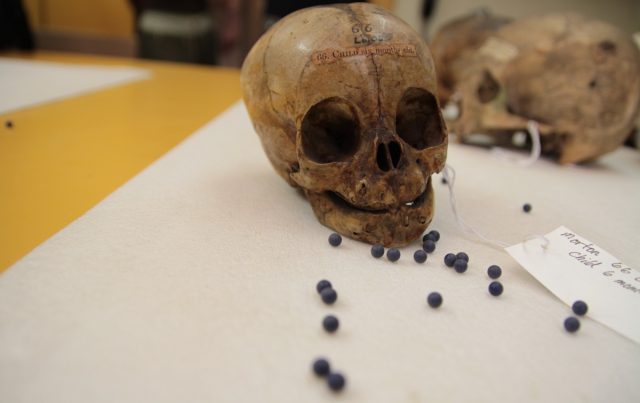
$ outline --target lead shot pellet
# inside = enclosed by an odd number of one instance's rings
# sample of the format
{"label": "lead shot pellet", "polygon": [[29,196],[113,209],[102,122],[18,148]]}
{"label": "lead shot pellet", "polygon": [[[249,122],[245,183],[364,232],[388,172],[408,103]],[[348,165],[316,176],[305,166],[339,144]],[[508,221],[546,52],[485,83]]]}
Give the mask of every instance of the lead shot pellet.
{"label": "lead shot pellet", "polygon": [[421,250],[416,250],[414,254],[414,260],[418,263],[422,264],[423,263],[427,260],[427,255],[425,251]]}
{"label": "lead shot pellet", "polygon": [[436,246],[435,242],[429,239],[427,239],[423,244],[423,250],[428,253],[432,253],[435,250]]}
{"label": "lead shot pellet", "polygon": [[468,266],[466,261],[463,259],[456,259],[453,266],[456,272],[460,273],[464,273],[467,269]]}
{"label": "lead shot pellet", "polygon": [[322,280],[321,280],[317,283],[316,288],[317,292],[319,293],[326,288],[331,288],[332,286],[331,282],[325,279],[324,279]]}
{"label": "lead shot pellet", "polygon": [[322,324],[324,329],[328,332],[331,333],[335,332],[338,328],[339,326],[339,322],[338,318],[333,315],[327,315],[323,320]]}
{"label": "lead shot pellet", "polygon": [[440,238],[440,234],[437,230],[433,230],[428,233],[433,236],[435,242],[438,242]]}
{"label": "lead shot pellet", "polygon": [[527,203],[525,203],[522,207],[523,211],[527,213],[529,213],[532,209],[532,208],[531,204]]}
{"label": "lead shot pellet", "polygon": [[494,281],[489,284],[489,285],[488,289],[490,294],[494,296],[498,296],[502,294],[503,292],[503,285],[498,281]]}
{"label": "lead shot pellet", "polygon": [[449,253],[445,255],[444,260],[445,265],[449,267],[453,267],[456,260],[457,259],[455,254],[451,253]]}
{"label": "lead shot pellet", "polygon": [[586,314],[588,310],[588,306],[585,302],[581,300],[578,300],[573,303],[572,307],[572,311],[577,315],[582,316]]}
{"label": "lead shot pellet", "polygon": [[399,249],[395,248],[389,248],[387,252],[387,259],[392,262],[395,262],[399,260],[400,258],[400,253]]}
{"label": "lead shot pellet", "polygon": [[456,254],[456,258],[459,259],[465,260],[468,264],[469,260],[469,256],[464,252],[460,252]]}
{"label": "lead shot pellet", "polygon": [[328,361],[326,359],[322,358],[317,358],[313,363],[312,368],[314,373],[319,376],[325,376],[329,374],[330,370],[330,365]]}
{"label": "lead shot pellet", "polygon": [[328,375],[327,380],[328,385],[330,389],[337,392],[343,389],[346,383],[345,377],[341,374],[336,372],[337,373],[332,373]]}
{"label": "lead shot pellet", "polygon": [[321,299],[322,299],[324,303],[329,305],[334,303],[337,299],[337,293],[334,289],[330,287],[325,287],[320,293]]}
{"label": "lead shot pellet", "polygon": [[428,305],[433,308],[437,308],[441,306],[443,299],[440,293],[438,292],[432,292],[428,295],[427,299]]}
{"label": "lead shot pellet", "polygon": [[383,256],[385,251],[384,248],[384,246],[380,244],[376,244],[371,247],[371,255],[375,258],[379,258]]}
{"label": "lead shot pellet", "polygon": [[487,272],[488,276],[492,279],[496,279],[500,277],[502,273],[502,271],[500,267],[496,265],[492,265],[488,267]]}
{"label": "lead shot pellet", "polygon": [[330,245],[334,247],[336,247],[340,245],[342,241],[342,239],[341,235],[336,233],[331,233],[328,239]]}
{"label": "lead shot pellet", "polygon": [[565,319],[564,324],[565,330],[571,333],[572,333],[576,332],[580,327],[580,322],[578,318],[574,317],[569,317]]}

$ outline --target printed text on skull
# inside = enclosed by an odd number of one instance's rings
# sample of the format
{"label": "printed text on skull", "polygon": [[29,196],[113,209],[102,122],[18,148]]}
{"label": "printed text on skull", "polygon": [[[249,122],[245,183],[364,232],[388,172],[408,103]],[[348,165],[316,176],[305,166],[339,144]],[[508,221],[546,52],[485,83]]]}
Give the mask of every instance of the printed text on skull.
{"label": "printed text on skull", "polygon": [[365,56],[374,55],[378,56],[387,55],[391,55],[405,57],[416,57],[417,55],[415,46],[412,44],[386,44],[384,45],[373,45],[361,47],[354,47],[342,49],[327,49],[314,52],[311,57],[314,64],[319,65],[332,63],[344,58],[359,56]]}

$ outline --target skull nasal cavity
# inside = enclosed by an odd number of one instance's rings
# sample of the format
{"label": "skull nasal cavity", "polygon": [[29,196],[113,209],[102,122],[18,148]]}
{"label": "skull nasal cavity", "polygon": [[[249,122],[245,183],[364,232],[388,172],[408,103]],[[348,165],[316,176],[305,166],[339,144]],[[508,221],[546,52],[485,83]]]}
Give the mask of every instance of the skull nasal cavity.
{"label": "skull nasal cavity", "polygon": [[306,157],[313,161],[320,163],[327,163],[345,160],[353,155],[357,150],[360,139],[360,128],[355,111],[346,100],[335,98],[330,98],[317,103],[308,110],[302,122],[301,129],[301,142],[303,151]]}
{"label": "skull nasal cavity", "polygon": [[429,92],[420,88],[409,88],[405,92],[397,107],[396,116],[396,132],[401,139],[412,147],[419,150],[439,145],[443,143],[445,138],[445,133],[438,104],[436,98]]}
{"label": "skull nasal cavity", "polygon": [[400,159],[402,152],[400,144],[394,141],[387,143],[382,143],[378,145],[376,153],[376,159],[377,165],[381,170],[385,172],[398,167],[400,162]]}

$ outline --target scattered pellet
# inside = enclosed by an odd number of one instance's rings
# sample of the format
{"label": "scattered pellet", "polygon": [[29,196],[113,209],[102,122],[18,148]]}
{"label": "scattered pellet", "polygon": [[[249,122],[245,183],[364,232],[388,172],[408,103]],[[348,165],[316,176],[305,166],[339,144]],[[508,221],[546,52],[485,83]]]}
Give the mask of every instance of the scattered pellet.
{"label": "scattered pellet", "polygon": [[333,315],[327,315],[323,320],[322,324],[324,329],[328,332],[331,333],[335,332],[338,329],[339,325],[339,321],[337,317]]}
{"label": "scattered pellet", "polygon": [[385,251],[384,248],[384,246],[380,244],[376,244],[371,247],[371,255],[375,258],[379,258],[383,256]]}
{"label": "scattered pellet", "polygon": [[492,265],[488,267],[487,271],[487,275],[492,279],[496,279],[500,277],[502,273],[502,271],[500,267],[496,265]]}
{"label": "scattered pellet", "polygon": [[428,295],[427,299],[428,305],[433,308],[437,308],[441,306],[443,299],[440,293],[438,292],[432,292]]}
{"label": "scattered pellet", "polygon": [[390,261],[395,262],[399,260],[401,255],[399,249],[395,248],[389,248],[387,252],[387,259]]}
{"label": "scattered pellet", "polygon": [[334,303],[337,299],[337,293],[333,288],[329,287],[323,289],[320,293],[321,299],[322,299],[324,303],[329,305]]}
{"label": "scattered pellet", "polygon": [[569,332],[572,333],[576,332],[580,327],[580,322],[578,318],[572,316],[565,319],[564,324],[565,329]]}
{"label": "scattered pellet", "polygon": [[312,367],[314,373],[319,376],[325,376],[329,374],[330,370],[330,365],[328,361],[326,359],[322,358],[318,358],[313,362]]}
{"label": "scattered pellet", "polygon": [[572,311],[577,315],[582,316],[586,314],[588,310],[588,306],[585,302],[581,300],[578,300],[573,303],[572,307]]}
{"label": "scattered pellet", "polygon": [[317,292],[320,293],[323,289],[327,288],[331,288],[332,286],[331,282],[325,279],[321,280],[317,283],[316,288]]}
{"label": "scattered pellet", "polygon": [[502,294],[504,289],[502,284],[498,281],[494,281],[489,284],[488,289],[490,294],[494,296],[498,296]]}
{"label": "scattered pellet", "polygon": [[427,255],[425,251],[423,250],[416,250],[414,254],[414,260],[418,263],[424,263],[427,259]]}
{"label": "scattered pellet", "polygon": [[328,239],[330,245],[334,247],[336,247],[340,245],[342,241],[342,238],[340,234],[336,233],[331,233]]}

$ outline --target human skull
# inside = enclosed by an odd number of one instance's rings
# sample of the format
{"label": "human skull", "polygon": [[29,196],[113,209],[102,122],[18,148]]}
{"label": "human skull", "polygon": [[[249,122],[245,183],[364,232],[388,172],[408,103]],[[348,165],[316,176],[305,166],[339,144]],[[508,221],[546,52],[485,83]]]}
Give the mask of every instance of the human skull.
{"label": "human skull", "polygon": [[436,80],[432,58],[420,36],[404,22],[379,7],[364,3],[307,8],[294,13],[279,21],[255,44],[242,65],[241,79],[246,106],[267,156],[278,174],[290,184],[303,190],[320,222],[346,236],[370,243],[379,243],[389,246],[406,244],[420,236],[433,218],[433,193],[430,176],[444,168],[447,148],[447,133],[436,97]]}
{"label": "human skull", "polygon": [[459,103],[460,117],[449,124],[462,141],[472,142],[477,133],[488,135],[493,145],[510,146],[513,134],[526,129],[529,119],[539,123],[543,154],[557,158],[560,163],[572,163],[590,160],[613,150],[622,144],[632,130],[640,106],[640,54],[631,40],[611,25],[572,14],[551,14],[544,16],[527,18],[505,25],[488,37],[479,48],[450,62],[458,73],[455,86],[460,98]]}
{"label": "human skull", "polygon": [[[501,27],[512,21],[508,18],[494,15],[484,8],[470,14],[453,20],[442,27],[429,45],[436,67],[438,82],[438,97],[440,102],[444,104],[449,101],[455,90],[455,85],[459,81],[459,77],[464,71],[465,66],[453,62],[467,53],[476,51],[483,44],[486,39]],[[460,72],[455,69],[464,69]]]}

